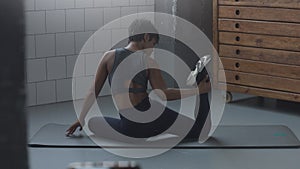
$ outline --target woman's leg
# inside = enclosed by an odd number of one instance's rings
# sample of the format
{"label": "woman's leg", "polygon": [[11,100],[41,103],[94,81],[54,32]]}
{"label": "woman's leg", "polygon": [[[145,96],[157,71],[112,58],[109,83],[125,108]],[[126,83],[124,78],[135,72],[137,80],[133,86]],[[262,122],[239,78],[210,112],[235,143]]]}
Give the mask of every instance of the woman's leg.
{"label": "woman's leg", "polygon": [[198,139],[200,135],[205,133],[201,133],[205,123],[207,121],[206,125],[206,130],[208,129],[209,131],[208,127],[210,127],[211,121],[210,114],[209,116],[210,109],[208,93],[204,93],[206,94],[201,94],[199,98],[200,98],[198,114],[194,124],[190,131],[186,137],[186,138],[191,139]]}
{"label": "woman's leg", "polygon": [[[175,111],[166,107],[162,115],[155,120],[151,122],[147,123],[140,123],[134,122],[126,118],[121,115],[121,119],[112,118],[108,117],[95,117],[89,120],[88,124],[91,131],[97,136],[102,137],[106,137],[116,139],[118,139],[118,135],[115,135],[111,132],[106,132],[111,130],[112,127],[116,132],[123,134],[130,137],[139,138],[146,138],[158,135],[169,129],[173,124],[179,116],[182,120],[182,125],[189,124],[193,123],[193,126],[185,138],[189,138],[198,139],[209,113],[209,107],[208,94],[201,94],[200,97],[200,104],[196,120],[191,119],[185,116],[179,114]],[[153,101],[151,106],[163,106],[159,102]],[[109,123],[110,127],[106,124]]]}
{"label": "woman's leg", "polygon": [[112,131],[111,133],[112,128],[117,132],[122,133],[122,131],[121,120],[116,118],[106,117],[92,117],[88,122],[88,126],[91,132],[93,132],[97,137],[101,137],[108,138],[117,139],[118,135],[115,135]]}

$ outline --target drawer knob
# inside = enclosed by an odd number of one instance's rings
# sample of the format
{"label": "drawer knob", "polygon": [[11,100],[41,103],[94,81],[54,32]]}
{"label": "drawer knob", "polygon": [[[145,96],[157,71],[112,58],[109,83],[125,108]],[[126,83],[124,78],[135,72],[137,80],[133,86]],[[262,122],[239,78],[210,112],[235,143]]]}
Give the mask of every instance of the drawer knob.
{"label": "drawer knob", "polygon": [[236,75],[235,78],[235,80],[240,80],[240,79],[239,75]]}
{"label": "drawer knob", "polygon": [[240,24],[238,23],[236,23],[235,26],[236,28],[240,28]]}
{"label": "drawer knob", "polygon": [[237,63],[235,63],[235,67],[238,68],[240,67],[240,65],[237,61]]}
{"label": "drawer knob", "polygon": [[234,0],[237,2],[239,2],[239,0]]}
{"label": "drawer knob", "polygon": [[236,36],[236,41],[240,41],[240,37],[238,36]]}
{"label": "drawer knob", "polygon": [[238,55],[240,54],[240,50],[238,48],[236,51],[237,56]]}
{"label": "drawer knob", "polygon": [[240,15],[240,10],[237,9],[235,12],[236,15]]}

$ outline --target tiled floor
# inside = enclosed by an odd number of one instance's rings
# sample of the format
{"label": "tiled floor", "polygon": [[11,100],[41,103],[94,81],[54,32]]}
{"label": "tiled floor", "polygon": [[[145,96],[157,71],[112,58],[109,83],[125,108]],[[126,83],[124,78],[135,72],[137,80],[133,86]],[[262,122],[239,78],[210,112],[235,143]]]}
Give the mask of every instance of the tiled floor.
{"label": "tiled floor", "polygon": [[[280,169],[284,168],[293,169],[299,169],[300,163],[299,159],[300,155],[300,149],[221,149],[171,150],[161,155],[144,159],[130,159],[122,158],[100,149],[73,149],[29,148],[30,165],[32,169],[57,169],[66,168],[71,162],[82,161],[114,161],[135,160],[141,165],[143,169],[196,169],[200,168],[211,169]],[[300,104],[282,101],[278,101],[273,99],[264,99],[256,97],[247,98],[238,100],[226,105],[221,124],[228,125],[282,124],[288,126],[295,134],[300,139]],[[28,118],[28,136],[29,138],[42,126],[48,123],[54,123],[69,124],[76,120],[76,116],[74,111],[72,102],[67,102],[56,104],[32,107],[27,108]],[[111,104],[109,97],[99,99],[107,105]],[[235,98],[244,96],[234,95]]]}

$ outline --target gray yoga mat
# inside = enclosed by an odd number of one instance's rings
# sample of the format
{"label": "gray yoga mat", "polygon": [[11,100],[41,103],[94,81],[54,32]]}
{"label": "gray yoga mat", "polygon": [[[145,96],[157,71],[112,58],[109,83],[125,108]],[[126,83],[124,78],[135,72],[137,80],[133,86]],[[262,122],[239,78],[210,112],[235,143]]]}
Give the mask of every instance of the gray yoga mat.
{"label": "gray yoga mat", "polygon": [[[174,147],[175,149],[186,148],[196,148],[201,149],[210,148],[214,149],[221,148],[300,148],[300,142],[294,134],[288,127],[280,125],[257,125],[253,126],[219,126],[214,133],[213,136],[204,143],[201,144],[197,141],[187,140],[181,143]],[[47,124],[40,129],[29,141],[29,147],[66,148],[95,148],[99,147],[89,137],[85,135],[78,137],[65,137],[65,131],[70,125],[52,124]],[[151,146],[149,146],[148,141],[146,144],[142,143],[138,147],[136,144],[124,143],[120,144],[120,142],[107,139],[101,139],[102,145],[101,147],[110,148],[151,148],[155,147],[160,148],[166,147],[164,145],[168,146],[170,140],[162,140],[155,142],[151,142]]]}

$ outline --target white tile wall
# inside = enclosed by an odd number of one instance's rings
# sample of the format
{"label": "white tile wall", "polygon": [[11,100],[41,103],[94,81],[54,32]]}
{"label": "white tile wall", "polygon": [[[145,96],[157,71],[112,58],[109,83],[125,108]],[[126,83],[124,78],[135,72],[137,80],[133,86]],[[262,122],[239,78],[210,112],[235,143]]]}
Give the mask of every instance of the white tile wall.
{"label": "white tile wall", "polygon": [[99,30],[101,31],[97,31],[94,35],[93,37],[94,39],[94,48],[95,52],[103,52],[107,51],[112,47],[111,43],[112,41],[111,36],[112,38],[111,34],[111,30]]}
{"label": "white tile wall", "polygon": [[[134,19],[118,21],[108,27],[102,32],[95,32],[96,35],[88,41],[83,52],[81,49],[83,45],[91,35],[105,24],[122,16],[130,14],[136,14],[137,12],[152,11],[153,9],[154,0],[24,0],[25,6],[26,28],[26,54],[27,62],[26,79],[28,84],[27,89],[28,94],[27,105],[36,105],[71,100],[71,84],[74,66],[77,58],[79,57],[76,71],[76,75],[84,79],[84,84],[88,80],[93,81],[93,76],[86,77],[95,73],[99,58],[103,53],[112,47],[112,39],[116,42],[120,40],[119,35],[127,33],[126,29],[120,30],[121,26],[125,29]],[[100,95],[106,95],[110,93],[110,89],[108,83],[105,83]],[[81,91],[80,97],[84,97],[87,91]],[[84,55],[78,56],[77,54],[81,51]]]}
{"label": "white tile wall", "polygon": [[36,94],[36,83],[27,83],[26,86],[26,103],[29,107],[30,106],[36,105],[37,101]]}
{"label": "white tile wall", "polygon": [[55,35],[53,34],[43,34],[41,35],[36,35],[35,39],[36,41],[36,56],[39,57],[55,56]]}
{"label": "white tile wall", "polygon": [[35,0],[35,6],[36,8],[34,9],[39,10],[50,10],[55,9],[55,0]]}
{"label": "white tile wall", "polygon": [[111,89],[109,85],[108,80],[105,81],[107,82],[105,82],[103,87],[99,95],[101,96],[110,95],[111,93]]}
{"label": "white tile wall", "polygon": [[84,31],[84,9],[71,9],[66,11],[66,31]]}
{"label": "white tile wall", "polygon": [[96,73],[96,69],[97,71],[98,64],[100,61],[100,59],[102,55],[102,53],[98,53],[94,54],[86,54],[85,57],[85,71],[86,75],[95,75]]}
{"label": "white tile wall", "polygon": [[74,33],[57,33],[56,36],[56,55],[71,55],[75,53],[75,37]]}
{"label": "white tile wall", "polygon": [[139,5],[138,10],[139,13],[146,12],[154,12],[154,6],[140,6]]}
{"label": "white tile wall", "polygon": [[64,22],[66,21],[65,16],[65,10],[55,10],[53,11],[47,11],[46,14],[46,29],[48,33],[65,32],[66,23]]}
{"label": "white tile wall", "polygon": [[85,76],[83,77],[77,77],[75,80],[75,92],[74,90],[75,97],[76,99],[80,99],[85,98],[85,97],[87,93],[91,87],[94,81],[94,77],[92,76]]}
{"label": "white tile wall", "polygon": [[115,29],[117,30],[112,30],[112,46],[116,45],[117,44],[126,38],[127,40],[128,36],[128,30],[126,29]]}
{"label": "white tile wall", "polygon": [[103,27],[104,22],[103,17],[103,9],[101,8],[93,8],[89,9],[85,9],[85,30],[87,31],[91,31],[98,30],[102,25]]}
{"label": "white tile wall", "polygon": [[121,16],[123,16],[137,13],[138,11],[138,7],[134,6],[132,7],[121,7]]}
{"label": "white tile wall", "polygon": [[[93,37],[92,39],[93,32],[91,31],[87,32],[76,32],[75,35],[75,44],[76,54],[79,54],[80,52],[84,53],[88,53],[93,52]],[[84,45],[84,49],[83,47]]]}
{"label": "white tile wall", "polygon": [[[140,18],[149,20],[153,23],[155,23],[154,18],[155,18],[155,14],[153,13],[149,13],[151,14],[147,13],[143,13],[146,12],[152,12],[151,9],[152,11],[151,6],[149,9],[148,6],[139,6],[138,11],[139,9],[138,18]],[[146,11],[143,11],[144,10]]]}
{"label": "white tile wall", "polygon": [[71,55],[66,57],[67,63],[67,77],[70,78],[68,77],[73,77],[73,73],[75,66],[76,63],[75,76],[75,77],[84,76],[85,74],[85,60],[84,55],[80,55],[80,57],[77,56],[79,55]]}
{"label": "white tile wall", "polygon": [[129,6],[129,0],[111,0],[112,6],[116,7],[119,6]]}
{"label": "white tile wall", "polygon": [[36,9],[35,8],[35,0],[25,0],[24,5],[24,7],[25,11],[32,10]]}
{"label": "white tile wall", "polygon": [[[128,28],[131,23],[137,18],[138,8],[137,6],[132,6],[134,7],[121,7],[121,17],[122,15],[121,23],[121,27],[124,28]],[[126,16],[129,15],[131,16]]]}
{"label": "white tile wall", "polygon": [[[105,8],[104,11],[104,24],[106,24],[110,22],[113,21],[109,26],[105,28],[111,29],[118,28],[120,28],[120,22],[121,24],[120,20],[116,20],[114,19],[117,19],[121,17],[121,8],[119,7],[114,7],[110,8]],[[115,20],[116,21],[114,21],[112,20]]]}
{"label": "white tile wall", "polygon": [[46,80],[46,60],[44,59],[30,59],[32,60],[27,60],[27,82],[35,82],[42,81]]}
{"label": "white tile wall", "polygon": [[154,5],[155,4],[155,0],[146,0],[146,4],[149,5]]}
{"label": "white tile wall", "polygon": [[63,9],[74,8],[75,6],[75,1],[73,0],[56,0],[56,9]]}
{"label": "white tile wall", "polygon": [[111,0],[94,0],[94,7],[111,7]]}
{"label": "white tile wall", "polygon": [[70,77],[69,79],[65,79],[57,80],[56,83],[56,91],[57,101],[60,102],[65,101],[72,100],[72,80]]}
{"label": "white tile wall", "polygon": [[37,83],[37,104],[43,104],[52,103],[56,102],[56,90],[55,81],[43,81],[45,82],[41,82]]}
{"label": "white tile wall", "polygon": [[47,80],[59,79],[66,78],[66,59],[63,55],[63,57],[55,57],[47,58]]}
{"label": "white tile wall", "polygon": [[146,0],[130,0],[130,5],[146,5]]}
{"label": "white tile wall", "polygon": [[35,36],[31,35],[27,35],[25,39],[26,39],[25,45],[26,53],[27,58],[35,58]]}
{"label": "white tile wall", "polygon": [[75,0],[75,7],[78,8],[84,8],[93,7],[93,0]]}
{"label": "white tile wall", "polygon": [[45,23],[45,11],[40,11],[34,12],[34,11],[32,12],[26,12],[25,16],[26,20],[26,33],[29,34],[39,34],[44,33],[46,32]]}

